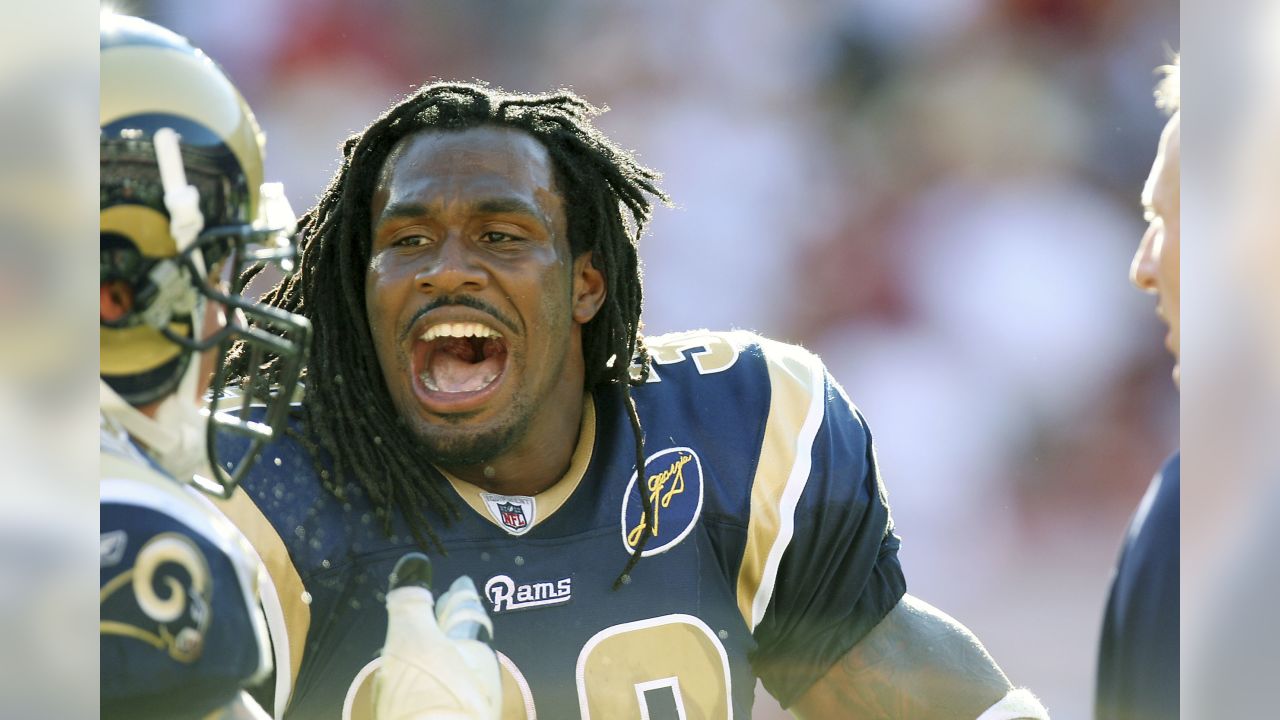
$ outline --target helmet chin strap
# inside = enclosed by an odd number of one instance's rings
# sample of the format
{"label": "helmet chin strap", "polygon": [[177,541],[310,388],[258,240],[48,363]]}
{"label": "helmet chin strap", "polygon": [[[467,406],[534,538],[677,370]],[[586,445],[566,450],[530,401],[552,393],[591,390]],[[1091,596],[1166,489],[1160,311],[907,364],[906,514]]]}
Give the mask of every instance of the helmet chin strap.
{"label": "helmet chin strap", "polygon": [[150,417],[128,403],[100,379],[100,407],[103,414],[123,427],[131,437],[141,443],[149,456],[180,482],[189,482],[196,474],[208,477],[212,475],[208,467],[204,428],[208,418],[195,403],[193,382],[196,378],[198,363],[193,361],[185,374],[178,390],[164,399],[156,408],[155,417]]}

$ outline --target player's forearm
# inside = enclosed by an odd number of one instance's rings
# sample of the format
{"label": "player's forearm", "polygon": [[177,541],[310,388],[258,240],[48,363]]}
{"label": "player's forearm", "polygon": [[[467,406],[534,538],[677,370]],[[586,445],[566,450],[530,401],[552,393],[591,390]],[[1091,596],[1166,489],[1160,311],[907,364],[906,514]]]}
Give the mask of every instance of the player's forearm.
{"label": "player's forearm", "polygon": [[842,718],[915,720],[977,718],[1012,689],[1008,680],[974,635],[945,613],[907,594],[894,609],[801,698],[791,710],[798,719]]}

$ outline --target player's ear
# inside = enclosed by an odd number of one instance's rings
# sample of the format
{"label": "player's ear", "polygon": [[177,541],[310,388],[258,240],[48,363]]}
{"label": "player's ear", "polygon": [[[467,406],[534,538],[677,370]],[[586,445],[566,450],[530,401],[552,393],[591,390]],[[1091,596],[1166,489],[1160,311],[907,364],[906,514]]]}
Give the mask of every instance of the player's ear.
{"label": "player's ear", "polygon": [[579,324],[585,324],[593,318],[602,306],[607,295],[607,285],[604,275],[594,264],[592,251],[587,251],[575,258],[573,269],[573,320]]}

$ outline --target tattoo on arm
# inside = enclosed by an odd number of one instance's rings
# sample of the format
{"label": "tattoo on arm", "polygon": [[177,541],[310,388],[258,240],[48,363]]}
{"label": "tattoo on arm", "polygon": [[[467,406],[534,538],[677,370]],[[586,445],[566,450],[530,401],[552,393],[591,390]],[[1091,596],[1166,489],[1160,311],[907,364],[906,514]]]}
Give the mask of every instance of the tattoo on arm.
{"label": "tattoo on arm", "polygon": [[976,718],[1012,688],[1008,680],[975,636],[947,614],[907,594],[892,611],[804,694],[791,710],[799,718],[841,718],[915,720]]}

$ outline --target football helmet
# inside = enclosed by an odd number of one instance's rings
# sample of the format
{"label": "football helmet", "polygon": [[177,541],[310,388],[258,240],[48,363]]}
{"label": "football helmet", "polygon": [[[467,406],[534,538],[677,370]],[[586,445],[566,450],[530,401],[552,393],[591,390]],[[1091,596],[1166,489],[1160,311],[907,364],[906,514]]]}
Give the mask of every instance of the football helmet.
{"label": "football helmet", "polygon": [[[176,478],[193,478],[216,495],[229,496],[264,444],[286,423],[288,408],[304,364],[311,328],[306,319],[241,296],[245,269],[271,265],[284,274],[293,271],[295,218],[279,184],[263,183],[264,137],[247,103],[219,67],[185,38],[143,19],[106,13],[100,23],[100,371],[103,412],[117,418]],[[240,388],[238,412],[221,408],[230,393],[224,359],[237,340],[255,368],[268,354],[278,358],[280,383],[276,389]],[[251,437],[246,455],[229,461],[219,458],[215,438],[220,429]],[[203,351],[215,351],[207,422],[197,416]],[[256,421],[249,416],[249,403],[264,399],[268,406]]]}

